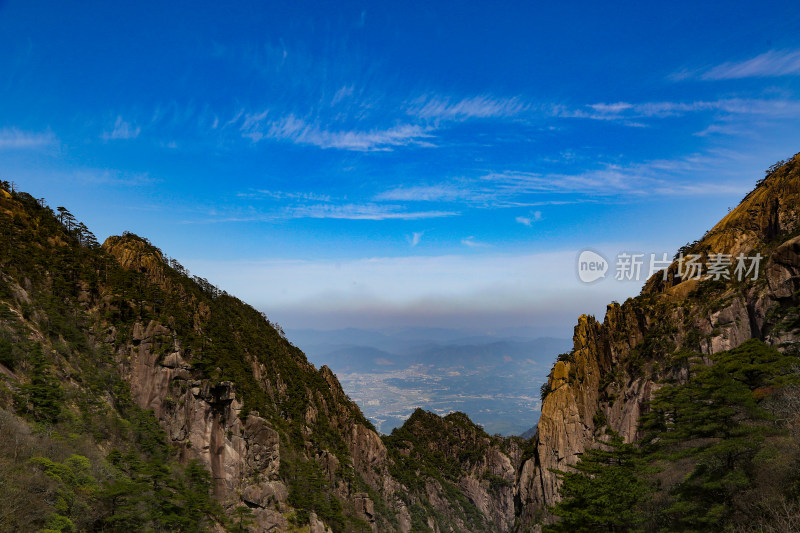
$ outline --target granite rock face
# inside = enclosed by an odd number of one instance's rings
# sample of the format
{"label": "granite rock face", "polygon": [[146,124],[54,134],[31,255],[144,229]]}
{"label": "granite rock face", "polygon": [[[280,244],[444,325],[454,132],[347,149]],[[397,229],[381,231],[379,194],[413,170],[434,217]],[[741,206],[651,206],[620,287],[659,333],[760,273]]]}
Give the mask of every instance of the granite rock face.
{"label": "granite rock face", "polygon": [[[629,442],[637,438],[637,421],[660,381],[666,378],[687,379],[688,369],[670,365],[669,355],[678,349],[689,349],[707,355],[733,348],[752,338],[758,338],[782,350],[798,341],[796,337],[780,328],[778,315],[783,306],[797,305],[800,286],[800,237],[793,236],[800,227],[800,159],[799,155],[771,174],[733,210],[700,240],[688,245],[684,253],[701,255],[704,262],[713,254],[726,254],[731,260],[731,280],[681,279],[678,260],[667,269],[667,275],[655,274],[645,285],[640,296],[623,303],[609,305],[602,324],[588,316],[581,316],[574,332],[574,347],[567,360],[557,362],[551,372],[534,443],[536,453],[521,465],[518,484],[520,522],[524,525],[535,525],[547,507],[558,501],[559,480],[551,471],[576,463],[581,453],[603,439],[600,430],[607,426]],[[735,283],[736,258],[741,254],[748,258],[759,256],[759,275],[750,274]]]}

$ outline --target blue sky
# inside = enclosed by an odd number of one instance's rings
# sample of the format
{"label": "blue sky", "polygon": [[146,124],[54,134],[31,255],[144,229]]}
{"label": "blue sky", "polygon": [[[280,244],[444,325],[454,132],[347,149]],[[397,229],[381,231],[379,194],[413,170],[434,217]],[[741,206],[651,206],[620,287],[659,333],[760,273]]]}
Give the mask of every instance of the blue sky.
{"label": "blue sky", "polygon": [[619,251],[670,252],[698,237],[742,198],[771,163],[800,151],[800,13],[795,2],[656,3],[410,2],[51,2],[0,0],[0,174],[52,204],[67,206],[101,238],[128,230],[144,235],[192,270],[252,303],[288,328],[368,327],[420,325],[490,329],[527,325],[566,335],[580,312],[602,313],[607,302],[637,293],[640,283],[579,284],[573,270],[577,251],[588,246],[612,256]]}

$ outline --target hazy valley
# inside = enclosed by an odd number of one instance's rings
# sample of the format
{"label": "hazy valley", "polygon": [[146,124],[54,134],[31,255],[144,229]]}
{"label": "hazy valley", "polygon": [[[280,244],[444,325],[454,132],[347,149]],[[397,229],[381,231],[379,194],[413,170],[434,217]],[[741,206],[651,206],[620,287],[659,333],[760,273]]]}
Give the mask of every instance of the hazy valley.
{"label": "hazy valley", "polygon": [[558,354],[569,351],[572,342],[568,339],[526,337],[527,331],[521,330],[480,335],[475,331],[419,328],[404,328],[397,330],[374,331],[353,329],[328,331],[310,330],[288,330],[287,335],[317,366],[326,365],[334,371],[346,392],[359,406],[380,432],[387,433],[401,425],[417,407],[442,415],[456,411],[464,412],[491,434],[520,435],[534,426],[538,420],[541,402],[538,392]]}

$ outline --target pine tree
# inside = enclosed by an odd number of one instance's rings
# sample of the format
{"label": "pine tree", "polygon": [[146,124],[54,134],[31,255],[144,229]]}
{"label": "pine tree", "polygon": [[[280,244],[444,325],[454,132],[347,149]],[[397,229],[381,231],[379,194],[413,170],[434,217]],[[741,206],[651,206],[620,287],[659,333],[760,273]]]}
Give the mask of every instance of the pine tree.
{"label": "pine tree", "polygon": [[671,489],[671,503],[662,512],[672,531],[689,531],[719,529],[745,515],[737,497],[753,486],[754,458],[765,449],[767,436],[779,434],[779,430],[770,420],[770,415],[758,405],[758,389],[787,385],[798,378],[794,371],[799,361],[797,357],[782,354],[757,340],[750,340],[732,350],[713,355],[711,366],[697,365],[688,383],[663,387],[651,403],[649,412],[641,419],[641,427],[647,432],[642,444],[653,462],[662,459],[673,462],[689,458],[694,464],[693,469]]}
{"label": "pine tree", "polygon": [[210,473],[199,460],[193,459],[187,465],[185,469],[186,486],[183,492],[184,506],[183,504],[184,516],[187,520],[188,530],[195,531],[207,530],[206,525],[213,517],[222,516],[222,510],[219,504],[212,498],[211,493],[213,486],[212,478]]}
{"label": "pine tree", "polygon": [[560,518],[559,522],[543,527],[546,533],[614,532],[631,532],[640,531],[645,518],[640,507],[652,494],[652,486],[642,478],[643,466],[638,449],[633,444],[625,444],[619,436],[614,435],[611,441],[603,447],[587,450],[570,472],[554,471],[562,481],[560,492],[563,500],[549,510]]}
{"label": "pine tree", "polygon": [[41,343],[35,343],[29,354],[29,359],[31,366],[30,383],[22,387],[24,400],[30,407],[30,412],[34,419],[41,422],[54,423],[59,419],[63,395],[60,386],[56,380],[50,373],[50,365],[43,353]]}
{"label": "pine tree", "polygon": [[251,509],[246,506],[237,506],[232,512],[234,525],[235,527],[231,530],[240,533],[244,533],[249,531],[249,527],[255,523],[254,519],[254,515]]}

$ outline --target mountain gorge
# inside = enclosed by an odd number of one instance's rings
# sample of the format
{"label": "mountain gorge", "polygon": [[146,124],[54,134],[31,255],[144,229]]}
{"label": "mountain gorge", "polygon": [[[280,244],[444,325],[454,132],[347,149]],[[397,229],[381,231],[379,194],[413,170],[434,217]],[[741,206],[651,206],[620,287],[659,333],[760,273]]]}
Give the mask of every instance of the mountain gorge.
{"label": "mountain gorge", "polygon": [[[615,434],[625,443],[638,442],[644,435],[640,422],[667,383],[686,384],[696,372],[695,365],[712,365],[713,357],[755,339],[789,357],[794,356],[800,317],[800,155],[775,167],[738,206],[703,237],[680,250],[708,261],[711,254],[762,256],[760,274],[746,279],[689,279],[680,260],[648,281],[638,297],[610,305],[602,322],[583,315],[575,328],[572,350],[558,358],[543,389],[541,419],[533,438],[491,436],[460,412],[441,417],[419,409],[390,435],[380,435],[348,396],[329,367],[315,368],[268,317],[185,269],[144,238],[131,234],[108,238],[102,245],[63,208],[53,211],[43,201],[4,186],[0,194],[0,396],[2,430],[0,524],[1,530],[96,531],[138,530],[171,531],[531,531],[554,522],[549,510],[561,499],[562,476],[593,448],[607,446]],[[760,397],[779,394],[774,386]],[[791,430],[794,417],[781,422]]]}

